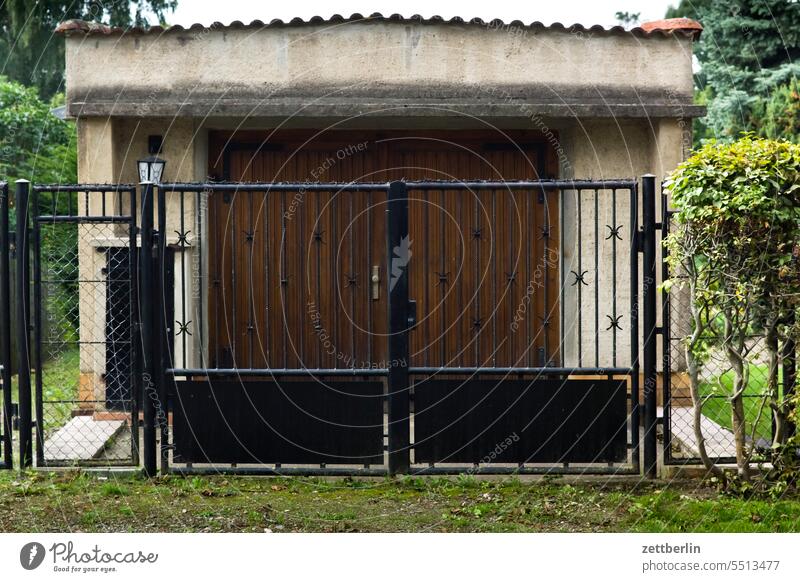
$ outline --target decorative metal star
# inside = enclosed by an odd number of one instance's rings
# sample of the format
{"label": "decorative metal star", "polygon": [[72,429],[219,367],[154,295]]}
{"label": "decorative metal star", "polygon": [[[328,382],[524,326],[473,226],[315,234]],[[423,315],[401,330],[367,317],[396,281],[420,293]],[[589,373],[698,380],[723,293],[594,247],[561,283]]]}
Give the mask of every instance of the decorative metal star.
{"label": "decorative metal star", "polygon": [[622,239],[620,232],[622,225],[618,225],[614,227],[610,225],[605,225],[609,230],[609,234],[605,238],[606,241],[612,238],[615,238],[621,241]]}
{"label": "decorative metal star", "polygon": [[438,282],[437,286],[445,285],[448,284],[449,272],[435,272],[438,277]]}
{"label": "decorative metal star", "polygon": [[193,231],[189,230],[184,232],[180,232],[176,230],[175,232],[178,236],[177,243],[182,247],[188,246],[188,239],[187,241],[188,235]]}
{"label": "decorative metal star", "polygon": [[313,238],[315,242],[322,244],[324,244],[323,237],[323,236],[325,232],[324,230],[314,230],[313,233]]}
{"label": "decorative metal star", "polygon": [[574,286],[579,283],[585,286],[589,286],[588,285],[584,278],[588,271],[589,270],[585,270],[578,274],[575,270],[570,272],[575,276],[575,280],[570,286]]}
{"label": "decorative metal star", "polygon": [[609,320],[609,325],[606,329],[607,331],[612,329],[623,330],[619,323],[620,319],[621,319],[622,315],[614,317],[610,315],[605,315]]}
{"label": "decorative metal star", "polygon": [[550,225],[544,225],[539,227],[540,233],[538,237],[539,240],[550,237],[551,231]]}
{"label": "decorative metal star", "polygon": [[192,321],[184,322],[176,321],[178,328],[176,332],[176,336],[185,335],[191,336],[192,334],[188,328],[190,324],[191,326]]}

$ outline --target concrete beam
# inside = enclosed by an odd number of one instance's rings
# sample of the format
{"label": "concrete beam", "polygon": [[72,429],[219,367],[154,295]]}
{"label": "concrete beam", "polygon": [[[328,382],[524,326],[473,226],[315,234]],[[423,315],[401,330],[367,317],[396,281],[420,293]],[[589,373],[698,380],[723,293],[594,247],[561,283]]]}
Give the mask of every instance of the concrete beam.
{"label": "concrete beam", "polygon": [[292,117],[300,115],[306,118],[348,118],[361,116],[422,117],[426,118],[471,116],[485,118],[525,119],[534,116],[557,118],[597,117],[602,118],[691,118],[705,116],[705,107],[690,103],[672,104],[659,103],[601,102],[560,103],[524,102],[509,104],[462,100],[421,101],[415,100],[321,99],[310,101],[306,98],[280,99],[253,99],[241,98],[188,100],[177,102],[116,99],[112,100],[98,100],[87,98],[73,100],[68,106],[68,115],[73,118],[96,117],[228,117]]}

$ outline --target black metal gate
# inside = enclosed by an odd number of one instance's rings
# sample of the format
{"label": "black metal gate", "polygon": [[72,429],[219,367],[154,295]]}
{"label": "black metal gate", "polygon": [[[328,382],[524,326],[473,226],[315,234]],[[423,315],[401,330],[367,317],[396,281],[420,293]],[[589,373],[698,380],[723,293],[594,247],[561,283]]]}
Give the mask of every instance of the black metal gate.
{"label": "black metal gate", "polygon": [[[138,465],[140,408],[144,472],[249,472],[266,474],[619,473],[656,473],[655,179],[645,176],[641,200],[637,180],[544,180],[520,182],[242,183],[40,186],[17,182],[17,239],[20,462],[25,467],[35,459],[36,465]],[[9,425],[9,392],[4,389],[4,426]],[[644,435],[640,433],[640,395],[644,395]],[[9,454],[10,429],[3,430],[3,453]],[[640,263],[643,315],[640,323]]]}
{"label": "black metal gate", "polygon": [[[147,249],[154,200],[159,228],[152,265],[142,263],[143,288],[154,290],[144,302],[143,322],[154,316],[159,321],[151,337],[144,333],[145,361],[145,470],[156,471],[156,450],[147,434],[159,433],[161,471],[283,474],[588,473],[639,473],[639,251],[646,250],[638,226],[639,193],[636,180],[598,181],[470,182],[412,182],[331,184],[247,183],[165,184],[143,190],[143,246]],[[267,261],[265,286],[290,303],[293,272],[286,264],[287,233],[297,205],[319,206],[322,194],[330,204],[365,195],[367,207],[380,207],[386,251],[363,262],[372,267],[368,287],[375,298],[387,296],[385,348],[366,364],[346,358],[327,367],[307,365],[236,366],[236,354],[209,354],[209,326],[235,327],[236,322],[214,322],[206,294],[214,293],[215,302],[237,300],[216,292],[230,276],[239,285],[253,285],[252,276],[258,261]],[[427,315],[416,311],[418,298],[408,294],[418,276],[435,277],[443,287],[459,276],[433,264],[429,257],[456,255],[465,264],[470,243],[484,262],[463,268],[492,271],[492,283],[453,320],[484,339],[465,342],[471,359],[429,362],[414,348]],[[503,275],[508,284],[561,298],[557,314],[531,310],[521,319],[535,321],[541,330],[559,320],[559,345],[529,351],[518,361],[498,366],[496,355],[503,348],[492,313]],[[461,216],[459,231],[472,233],[459,249],[444,249],[445,240],[413,241],[409,234],[409,204],[429,203],[433,192],[455,192],[452,213]],[[553,203],[558,224],[535,224],[538,245],[527,245],[491,222],[505,220],[494,206],[473,224],[459,204],[468,199],[514,201],[524,205]],[[211,271],[211,241],[206,239],[208,199],[221,194],[232,209],[239,196],[250,207],[249,224],[237,225],[234,210],[225,217],[233,234],[228,252],[233,256],[223,273]],[[236,351],[250,362],[259,331],[258,313],[266,301],[257,290],[248,292],[246,303],[222,311],[246,322]],[[319,250],[323,244],[344,245],[313,223],[304,226],[313,251],[300,255],[301,294],[325,265]],[[498,264],[496,247],[507,244],[553,252],[552,256],[523,256],[512,265]],[[351,242],[349,266],[337,275],[347,289],[358,290],[357,253],[370,254],[370,244],[357,250]],[[306,332],[320,342],[330,321],[315,311]],[[270,197],[281,198],[280,212],[264,213],[261,227],[262,207]],[[167,296],[175,298],[174,318],[160,318]],[[174,269],[174,292],[163,284],[168,265]],[[341,310],[347,311],[348,296],[334,288]],[[349,203],[350,217],[365,214],[360,206]],[[414,245],[425,248],[425,259],[413,254]],[[537,282],[537,268],[553,271]],[[169,247],[175,250],[173,261],[163,261]],[[489,311],[482,314],[468,311],[473,304]],[[285,312],[265,315],[289,320]],[[504,324],[515,321],[509,310]],[[415,256],[425,267],[414,267]],[[524,303],[525,291],[515,293]]]}
{"label": "black metal gate", "polygon": [[[32,308],[23,310],[32,314],[31,363],[34,393],[36,466],[138,465],[138,414],[136,373],[138,346],[136,283],[138,266],[136,214],[137,202],[136,187],[129,185],[95,185],[57,186],[35,185],[30,190],[30,228]],[[18,222],[18,229],[28,228],[28,220]]]}

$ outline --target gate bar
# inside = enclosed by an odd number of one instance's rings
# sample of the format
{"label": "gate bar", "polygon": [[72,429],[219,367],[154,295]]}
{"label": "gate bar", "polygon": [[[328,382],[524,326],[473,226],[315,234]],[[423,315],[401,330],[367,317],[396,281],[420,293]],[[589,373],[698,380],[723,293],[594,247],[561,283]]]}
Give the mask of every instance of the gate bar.
{"label": "gate bar", "polygon": [[242,467],[238,466],[222,467],[172,467],[169,474],[182,476],[197,475],[238,475],[271,476],[279,477],[284,476],[338,477],[384,477],[388,474],[386,469],[360,467],[356,468],[336,467],[283,467],[279,468],[263,467]]}
{"label": "gate bar", "polygon": [[600,376],[617,375],[631,375],[634,369],[621,367],[610,368],[594,367],[569,368],[563,367],[449,367],[410,367],[409,374],[429,374],[434,375],[445,374],[449,375],[466,374],[528,374],[551,375],[596,375]]}
{"label": "gate bar", "polygon": [[309,368],[303,369],[277,368],[266,368],[262,369],[252,368],[191,368],[187,369],[175,368],[167,368],[165,371],[167,375],[176,376],[288,376],[340,376],[349,377],[372,376],[386,376],[391,371],[387,368]]}
{"label": "gate bar", "polygon": [[651,174],[642,176],[643,232],[643,335],[644,342],[643,357],[644,387],[644,474],[651,479],[657,477],[657,392],[657,328],[656,313],[657,291],[656,268],[656,211],[655,176]]}
{"label": "gate bar", "polygon": [[[42,215],[35,217],[35,221],[42,223],[60,223],[83,224],[99,223],[102,224],[129,224],[132,217],[123,215],[107,216],[87,216],[65,215]],[[34,193],[39,192],[34,190]]]}
{"label": "gate bar", "polygon": [[31,197],[32,202],[30,214],[32,230],[30,239],[33,253],[33,310],[32,314],[33,324],[33,367],[35,371],[34,394],[34,404],[36,423],[35,438],[36,442],[35,455],[37,466],[44,466],[44,430],[43,411],[42,344],[42,301],[41,242],[40,225],[38,221],[39,203],[39,190],[33,187]]}
{"label": "gate bar", "polygon": [[3,395],[2,410],[3,426],[1,427],[3,442],[3,468],[11,469],[13,465],[11,380],[11,326],[10,303],[10,265],[9,210],[8,185],[5,181],[0,186],[0,372],[2,376]]}
{"label": "gate bar", "polygon": [[152,183],[142,182],[141,207],[140,289],[138,295],[140,303],[139,311],[141,320],[142,364],[143,443],[143,464],[144,474],[149,477],[156,476],[157,464],[155,416],[156,412],[155,399],[159,397],[155,385],[157,358],[155,347],[156,340],[154,327],[156,314],[153,299],[154,292],[159,292],[154,287],[153,227],[153,199],[154,191]]}
{"label": "gate bar", "polygon": [[16,253],[17,299],[16,322],[18,358],[18,394],[20,410],[19,415],[20,424],[19,429],[20,467],[25,468],[32,465],[32,456],[31,369],[29,334],[30,322],[30,282],[29,223],[29,203],[30,181],[19,179],[16,183]]}
{"label": "gate bar", "polygon": [[631,388],[631,426],[632,464],[638,474],[641,464],[640,453],[641,447],[640,424],[640,404],[639,400],[640,372],[639,314],[639,254],[640,250],[638,246],[639,228],[639,192],[638,183],[634,183],[630,190],[630,217],[631,249],[629,262],[630,274],[630,360],[632,365]]}
{"label": "gate bar", "polygon": [[[634,187],[636,180],[542,180],[520,181],[404,181],[407,190],[440,190],[455,187],[479,190],[532,189],[560,189],[564,190],[585,189],[625,189]],[[214,191],[246,192],[281,191],[295,192],[299,190],[312,191],[386,191],[393,183],[380,182],[366,183],[322,183],[308,182],[287,183],[281,182],[273,183],[267,182],[261,183],[212,182],[210,183],[164,183],[158,185],[159,190],[169,192],[191,192]]]}
{"label": "gate bar", "polygon": [[389,360],[392,364],[389,369],[388,384],[388,462],[390,474],[407,473],[410,463],[410,414],[409,375],[408,364],[410,359],[409,350],[409,291],[407,265],[410,255],[403,256],[403,249],[409,249],[408,198],[406,183],[397,181],[391,183],[388,192],[388,240],[387,257],[391,257],[387,266],[388,271],[386,280],[390,281],[389,294]]}
{"label": "gate bar", "polygon": [[157,272],[154,279],[155,285],[154,289],[153,302],[156,318],[154,323],[156,336],[154,346],[157,356],[153,358],[156,368],[154,377],[156,384],[156,423],[158,427],[160,442],[160,451],[161,473],[165,475],[169,473],[169,407],[166,389],[165,368],[172,363],[172,355],[173,347],[169,345],[168,329],[173,324],[165,320],[167,315],[165,307],[168,290],[166,286],[167,278],[167,255],[166,196],[163,191],[158,191],[157,207],[158,227],[158,233],[155,241],[156,245],[156,260]]}
{"label": "gate bar", "polygon": [[639,475],[638,469],[632,467],[595,465],[579,467],[571,466],[567,467],[561,466],[519,466],[511,467],[473,466],[433,467],[429,466],[416,468],[412,466],[408,472],[409,476],[461,475],[467,474],[476,475],[613,475]]}
{"label": "gate bar", "polygon": [[[661,311],[662,317],[661,333],[662,337],[662,367],[663,371],[662,380],[662,431],[663,435],[662,452],[665,465],[670,464],[672,460],[671,408],[672,404],[671,391],[672,353],[671,320],[671,295],[665,287],[661,292],[662,307]],[[669,236],[672,213],[669,209],[669,204],[667,192],[662,183],[661,200],[661,243]],[[669,253],[667,248],[662,243],[661,272],[662,283],[670,278],[668,261]]]}
{"label": "gate bar", "polygon": [[112,184],[90,183],[84,184],[37,184],[32,187],[32,191],[51,193],[74,193],[97,192],[106,193],[115,192],[122,193],[135,191],[135,185],[131,184]]}

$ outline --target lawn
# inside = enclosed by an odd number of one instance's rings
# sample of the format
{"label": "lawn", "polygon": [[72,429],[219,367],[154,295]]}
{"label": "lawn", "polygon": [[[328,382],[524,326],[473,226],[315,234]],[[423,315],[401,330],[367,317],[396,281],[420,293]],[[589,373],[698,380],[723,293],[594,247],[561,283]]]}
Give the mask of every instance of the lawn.
{"label": "lawn", "polygon": [[[764,405],[762,410],[763,395],[767,392],[767,366],[763,364],[757,365],[751,363],[749,383],[744,393],[744,404],[748,435],[753,435],[753,426],[756,426],[755,436],[771,442],[771,412],[768,405]],[[717,378],[716,382],[704,382],[700,384],[700,396],[705,399],[703,407],[703,414],[721,426],[732,430],[731,408],[729,398],[733,391],[734,377],[733,371],[728,371]]]}
{"label": "lawn", "polygon": [[4,472],[0,474],[0,532],[125,532],[565,532],[800,532],[800,496],[777,501],[735,499],[723,496],[697,482],[652,483],[637,481],[568,482],[564,479],[542,479],[524,482],[514,479],[486,481],[467,477],[449,479],[347,480],[295,479],[246,477],[162,478],[151,482],[135,477],[110,477],[103,479],[77,472],[56,474]]}
{"label": "lawn", "polygon": [[[80,371],[80,363],[79,348],[75,345],[71,345],[58,356],[44,363],[43,379],[44,424],[45,430],[49,432],[62,426],[70,419],[72,411],[76,408],[78,397],[78,387]],[[18,379],[15,374],[12,378],[12,401],[18,404]],[[32,409],[35,405],[35,381],[32,376],[31,383],[31,395]],[[35,408],[32,413],[35,419]]]}

